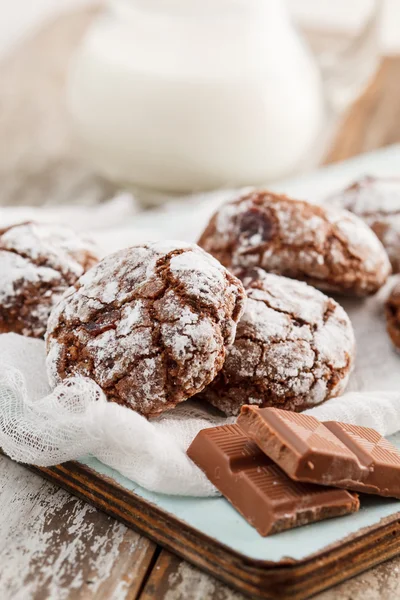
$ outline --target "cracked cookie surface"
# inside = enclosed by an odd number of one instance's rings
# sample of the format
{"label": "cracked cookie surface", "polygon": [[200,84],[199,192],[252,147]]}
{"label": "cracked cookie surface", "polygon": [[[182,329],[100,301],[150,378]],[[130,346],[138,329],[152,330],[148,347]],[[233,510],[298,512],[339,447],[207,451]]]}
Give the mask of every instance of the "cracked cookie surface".
{"label": "cracked cookie surface", "polygon": [[234,202],[223,205],[215,214],[199,240],[199,244],[229,269],[260,267],[270,272],[305,281],[323,290],[361,296],[375,293],[386,281],[391,269],[387,255],[380,241],[367,225],[359,218],[347,211],[315,205],[263,191],[255,191]]}
{"label": "cracked cookie surface", "polygon": [[326,201],[327,205],[334,205],[348,210],[360,217],[370,226],[382,243],[388,254],[394,273],[400,273],[400,178],[381,178],[366,176],[341,192],[330,197]]}
{"label": "cracked cookie surface", "polygon": [[260,269],[255,269],[242,274],[247,297],[246,309],[238,325],[235,343],[228,351],[224,366],[213,382],[201,393],[201,397],[229,415],[238,415],[242,404],[254,404],[262,407],[270,406],[297,411],[302,411],[340,394],[344,391],[354,361],[355,347],[354,333],[349,318],[341,306],[314,288],[305,283],[268,273]]}
{"label": "cracked cookie surface", "polygon": [[32,337],[43,337],[45,332],[50,311],[65,291],[87,270],[97,262],[94,246],[71,230],[63,226],[34,223],[22,223],[0,230],[0,333],[12,332]]}
{"label": "cracked cookie surface", "polygon": [[47,335],[48,358],[47,363],[51,382],[56,383],[68,376],[77,374],[90,377],[98,383],[109,399],[131,408],[148,417],[173,407],[203,389],[216,375],[221,368],[225,359],[227,345],[232,344],[235,336],[237,322],[243,312],[245,295],[241,282],[227,271],[218,261],[195,245],[178,242],[161,242],[146,244],[123,250],[105,258],[70,289],[51,315]]}
{"label": "cracked cookie surface", "polygon": [[385,304],[385,309],[387,328],[388,333],[395,347],[400,351],[400,277],[397,277],[394,286],[393,286]]}

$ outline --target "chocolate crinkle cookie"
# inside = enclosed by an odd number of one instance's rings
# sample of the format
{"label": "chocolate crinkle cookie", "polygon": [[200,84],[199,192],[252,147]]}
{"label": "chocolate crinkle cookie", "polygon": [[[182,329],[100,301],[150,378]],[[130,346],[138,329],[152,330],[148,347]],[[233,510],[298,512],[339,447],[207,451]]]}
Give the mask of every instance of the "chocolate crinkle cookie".
{"label": "chocolate crinkle cookie", "polygon": [[347,209],[361,218],[369,225],[381,241],[387,252],[391,262],[394,273],[400,272],[400,178],[381,178],[366,176],[342,191],[327,199],[327,204]]}
{"label": "chocolate crinkle cookie", "polygon": [[270,272],[305,281],[323,290],[361,296],[374,293],[384,284],[391,270],[388,257],[380,241],[367,225],[359,218],[347,211],[314,205],[265,191],[255,191],[221,207],[212,218],[199,241],[199,245],[216,257],[221,263],[232,270],[240,268],[260,267]]}
{"label": "chocolate crinkle cookie", "polygon": [[398,277],[386,301],[385,307],[387,328],[388,333],[395,347],[400,351],[400,277]]}
{"label": "chocolate crinkle cookie", "polygon": [[0,333],[14,332],[22,335],[40,338],[44,336],[50,311],[68,287],[74,284],[81,275],[98,261],[93,244],[78,235],[67,227],[34,223],[22,223],[0,230]]}
{"label": "chocolate crinkle cookie", "polygon": [[47,335],[48,369],[51,381],[55,384],[66,377],[79,374],[94,379],[110,400],[133,409],[146,416],[156,415],[174,406],[200,391],[214,378],[224,363],[227,346],[233,343],[237,324],[244,308],[245,294],[242,284],[217,261],[197,246],[180,242],[161,242],[146,244],[126,249],[106,257],[70,289],[51,314]]}
{"label": "chocolate crinkle cookie", "polygon": [[213,382],[201,393],[201,397],[228,415],[237,415],[244,404],[251,404],[263,407],[270,406],[297,411],[301,411],[321,403],[331,397],[339,395],[344,391],[354,362],[355,342],[352,326],[346,313],[340,305],[306,283],[267,273],[259,268],[241,274],[248,298],[245,311],[238,325],[235,343],[228,351],[224,366]]}

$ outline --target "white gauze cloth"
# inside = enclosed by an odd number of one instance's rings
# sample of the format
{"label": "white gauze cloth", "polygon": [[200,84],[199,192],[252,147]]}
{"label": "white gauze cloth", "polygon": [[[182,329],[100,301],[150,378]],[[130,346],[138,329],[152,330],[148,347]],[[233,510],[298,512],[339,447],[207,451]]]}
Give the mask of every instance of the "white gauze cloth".
{"label": "white gauze cloth", "polygon": [[[186,456],[186,449],[199,430],[234,421],[217,415],[212,409],[190,400],[159,417],[149,421],[129,409],[107,401],[102,391],[92,380],[76,377],[50,391],[45,366],[45,342],[11,334],[1,334],[0,339],[0,447],[12,458],[21,462],[43,466],[49,466],[88,455],[92,455],[145,488],[161,493],[200,496],[210,496],[218,493],[204,475]],[[388,290],[384,289],[376,296],[366,300],[349,300],[344,303],[355,329],[358,350],[355,370],[351,377],[347,393],[307,412],[323,420],[333,419],[375,428],[385,436],[400,430],[400,357],[394,351],[385,330],[383,302]],[[129,199],[124,197],[94,211],[94,236],[103,249],[103,253],[150,239],[175,238],[195,239],[217,204],[229,196],[230,192],[221,192],[197,203],[164,208],[156,212],[137,215],[132,225],[125,225],[130,213]],[[35,209],[35,219],[54,220],[55,215]],[[0,209],[0,216],[12,220],[14,209]],[[113,230],[101,229],[110,216]],[[118,208],[122,225],[118,226]],[[132,203],[132,213],[136,210]]]}

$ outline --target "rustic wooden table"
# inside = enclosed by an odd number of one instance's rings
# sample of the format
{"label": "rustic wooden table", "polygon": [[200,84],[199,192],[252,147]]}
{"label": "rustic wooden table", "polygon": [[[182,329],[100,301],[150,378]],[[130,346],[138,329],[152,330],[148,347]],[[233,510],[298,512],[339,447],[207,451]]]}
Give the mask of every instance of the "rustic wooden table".
{"label": "rustic wooden table", "polygon": [[[242,596],[118,522],[1,455],[0,465],[0,599],[5,600],[42,600],[46,599],[113,600],[241,600]],[[72,48],[93,15],[92,10],[61,18],[39,32],[0,65],[0,176],[1,180],[0,203],[38,204],[72,200],[84,196],[87,202],[96,202],[110,195],[114,189],[84,167],[77,157],[66,123],[62,92],[65,70]],[[364,151],[400,141],[400,57],[384,58],[375,82],[346,118],[326,162],[341,160]],[[400,597],[400,556],[317,596],[318,600],[390,600]]]}

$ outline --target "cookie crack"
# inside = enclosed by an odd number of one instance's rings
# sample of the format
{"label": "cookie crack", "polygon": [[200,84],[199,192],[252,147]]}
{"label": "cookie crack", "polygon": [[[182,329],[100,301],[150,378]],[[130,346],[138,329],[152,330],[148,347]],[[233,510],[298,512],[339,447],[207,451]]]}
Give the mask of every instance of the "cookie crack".
{"label": "cookie crack", "polygon": [[[271,309],[291,317],[290,324],[290,329],[285,337],[279,337],[271,338],[267,341],[261,340],[255,336],[248,333],[241,333],[237,336],[237,340],[247,340],[257,345],[260,351],[260,357],[255,365],[252,373],[249,372],[249,377],[255,378],[255,383],[259,380],[259,385],[264,390],[269,389],[268,383],[263,384],[257,376],[257,370],[268,362],[268,352],[271,347],[275,345],[279,345],[283,342],[294,342],[297,340],[291,338],[295,328],[300,322],[302,327],[307,327],[311,336],[311,340],[299,339],[308,344],[313,354],[313,364],[309,367],[304,366],[297,369],[297,375],[288,377],[279,377],[277,370],[271,377],[269,383],[280,384],[288,388],[288,381],[297,379],[303,374],[311,375],[313,380],[309,390],[305,396],[306,398],[310,397],[312,390],[320,380],[324,380],[330,393],[335,384],[338,379],[342,379],[342,374],[347,371],[352,358],[346,352],[346,363],[342,368],[334,367],[330,361],[322,358],[319,350],[315,343],[315,334],[319,331],[324,328],[328,320],[335,312],[335,305],[330,300],[324,308],[322,323],[318,323],[312,324],[300,319],[294,314],[287,311],[272,308],[267,299],[259,299],[267,306]],[[315,372],[319,368],[328,370],[329,374],[322,377],[318,377]],[[290,390],[288,389],[288,397],[295,398],[299,396],[294,393],[290,396]]]}
{"label": "cookie crack", "polygon": [[[280,314],[290,317],[291,323],[295,323],[301,326],[305,326],[310,328],[310,331],[315,330],[318,324],[313,324],[298,316],[291,312],[275,306],[272,306],[270,302],[267,298],[257,298],[257,301],[263,302],[269,309]],[[254,287],[250,289],[263,289],[261,288],[256,288]],[[251,300],[251,296],[250,297]]]}
{"label": "cookie crack", "polygon": [[[177,296],[193,309],[197,312],[200,310],[208,316],[211,317],[215,324],[219,325],[220,321],[219,313],[220,303],[217,308],[211,304],[205,303],[198,295],[196,298],[189,294],[182,283],[178,281],[171,271],[170,263],[173,257],[192,251],[188,248],[175,250],[166,255],[166,260],[164,265],[162,265],[162,270],[166,275],[166,280],[169,287],[173,288]],[[226,275],[224,273],[225,278],[226,280]]]}
{"label": "cookie crack", "polygon": [[[126,370],[127,372],[120,375],[116,375],[109,383],[103,385],[103,389],[107,390],[110,388],[114,387],[122,380],[126,378],[129,373],[130,369],[133,365],[134,361],[130,361]],[[135,357],[135,362],[139,361],[151,359],[156,358],[160,355],[160,352],[154,352],[146,354],[140,355],[139,357]]]}

